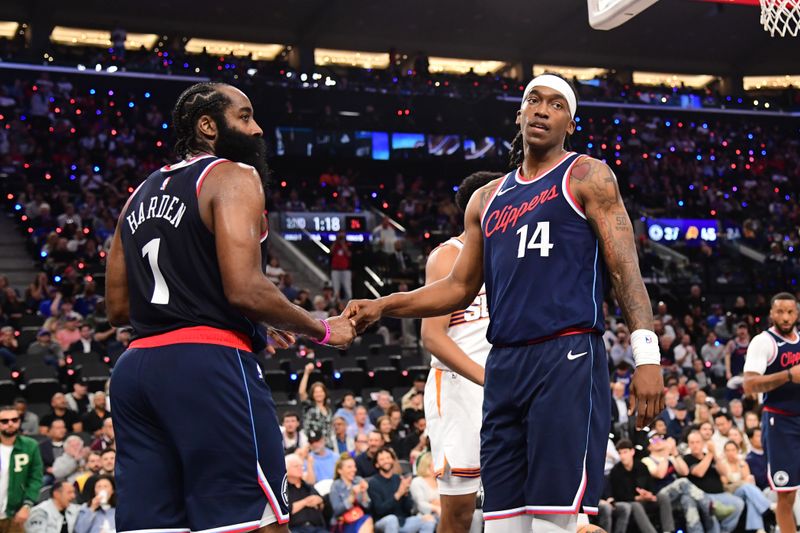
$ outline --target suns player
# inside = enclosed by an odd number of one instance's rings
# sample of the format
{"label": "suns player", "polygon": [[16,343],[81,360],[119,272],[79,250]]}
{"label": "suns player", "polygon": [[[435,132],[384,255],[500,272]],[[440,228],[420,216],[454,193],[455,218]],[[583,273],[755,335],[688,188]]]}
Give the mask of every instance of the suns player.
{"label": "suns player", "polygon": [[120,503],[116,515],[117,532],[143,531],[239,533],[252,530],[286,531],[289,515],[282,441],[272,398],[253,353],[266,345],[259,322],[336,345],[348,345],[355,333],[351,322],[339,316],[321,322],[287,300],[265,276],[262,248],[267,232],[262,179],[266,177],[265,146],[249,100],[240,90],[226,84],[200,83],[182,92],[173,110],[177,154],[185,159],[152,173],[131,196],[118,221],[108,262],[106,291],[109,320],[116,326],[131,323],[137,336],[114,368],[111,387],[117,448],[116,477]]}
{"label": "suns player", "polygon": [[516,118],[519,131],[513,145],[513,171],[475,192],[466,209],[464,245],[450,274],[440,281],[408,293],[398,293],[374,300],[351,301],[345,313],[353,315],[361,329],[381,316],[406,317],[440,316],[466,307],[475,299],[485,279],[490,315],[488,339],[493,346],[486,363],[481,441],[481,475],[485,492],[484,513],[488,533],[538,530],[575,531],[578,513],[596,513],[603,486],[603,470],[610,420],[607,361],[602,335],[604,324],[602,305],[606,271],[630,331],[636,369],[631,386],[631,410],[638,408],[636,425],[641,428],[663,409],[663,384],[657,338],[653,331],[652,307],[639,270],[633,231],[614,173],[601,161],[564,150],[565,141],[576,129],[577,92],[565,79],[549,74],[536,77],[526,86]]}
{"label": "suns player", "polygon": [[[422,321],[421,337],[425,348],[432,353],[431,368],[425,390],[425,413],[429,438],[441,501],[441,520],[438,528],[442,533],[465,532],[470,530],[476,503],[476,495],[480,487],[480,434],[483,396],[484,366],[491,347],[486,338],[489,316],[485,290],[483,287],[475,299],[467,308],[441,317],[427,318]],[[463,233],[446,241],[430,254],[426,267],[426,283],[430,284],[448,276],[463,245]],[[463,215],[472,193],[499,177],[500,173],[478,172],[464,179],[459,186],[455,200],[459,210]]]}
{"label": "suns player", "polygon": [[762,438],[767,458],[769,484],[779,497],[776,516],[780,531],[797,531],[792,509],[800,483],[800,459],[797,454],[797,446],[800,441],[800,337],[796,328],[798,317],[797,299],[790,293],[784,292],[774,295],[771,301],[770,316],[773,326],[754,337],[749,345],[744,368],[744,389],[746,394],[763,393]]}

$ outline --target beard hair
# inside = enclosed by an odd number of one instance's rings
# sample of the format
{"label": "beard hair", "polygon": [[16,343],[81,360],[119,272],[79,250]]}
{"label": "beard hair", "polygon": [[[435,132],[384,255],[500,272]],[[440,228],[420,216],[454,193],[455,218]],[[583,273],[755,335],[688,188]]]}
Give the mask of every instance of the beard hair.
{"label": "beard hair", "polygon": [[239,131],[229,126],[224,116],[222,121],[218,121],[218,135],[215,146],[215,156],[249,165],[255,168],[261,178],[262,183],[266,189],[270,172],[267,160],[267,148],[265,140],[261,137],[256,137]]}
{"label": "beard hair", "polygon": [[5,437],[9,438],[14,436],[18,434],[19,433],[19,429],[12,431],[8,431],[4,430],[0,431],[0,434]]}

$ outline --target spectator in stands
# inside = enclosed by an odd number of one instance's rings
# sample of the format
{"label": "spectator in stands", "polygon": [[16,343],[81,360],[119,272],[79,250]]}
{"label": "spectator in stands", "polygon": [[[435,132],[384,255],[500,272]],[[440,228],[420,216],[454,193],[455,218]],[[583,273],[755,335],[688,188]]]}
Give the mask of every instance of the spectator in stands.
{"label": "spectator in stands", "polygon": [[7,368],[12,368],[16,366],[17,356],[19,345],[15,336],[15,332],[13,326],[5,326],[0,329],[0,357]]}
{"label": "spectator in stands", "polygon": [[708,389],[710,390],[712,382],[711,378],[707,375],[705,366],[703,360],[698,357],[692,361],[693,367],[690,373],[685,374],[688,376],[692,376],[694,382],[696,382],[697,388],[705,390]]}
{"label": "spectator in stands", "polygon": [[326,386],[321,382],[315,382],[310,387],[310,394],[308,391],[308,383],[310,375],[316,368],[313,363],[309,363],[305,366],[303,375],[300,381],[298,392],[298,397],[302,404],[304,411],[303,426],[309,437],[311,432],[315,432],[323,437],[328,445],[332,445],[331,431],[333,415]]}
{"label": "spectator in stands", "polygon": [[412,387],[401,397],[400,404],[400,408],[404,411],[411,407],[412,398],[416,395],[420,394],[424,394],[425,386],[427,382],[427,376],[423,374],[416,374],[413,379]]}
{"label": "spectator in stands", "polygon": [[127,349],[130,343],[132,330],[128,327],[122,327],[120,328],[116,328],[115,333],[115,339],[109,342],[106,352],[110,359],[113,367],[117,360]]}
{"label": "spectator in stands", "polygon": [[746,521],[745,528],[749,531],[764,531],[763,513],[770,509],[770,502],[759,488],[755,485],[755,477],[751,474],[748,464],[741,456],[739,448],[734,442],[729,441],[724,447],[724,457],[722,461],[720,470],[724,487],[726,491],[743,500],[746,507]]}
{"label": "spectator in stands", "polygon": [[759,427],[748,429],[747,433],[751,446],[749,453],[746,456],[746,460],[755,484],[762,490],[766,489],[770,487],[768,479],[766,458],[761,439],[762,435],[762,431]]}
{"label": "spectator in stands", "polygon": [[337,461],[335,468],[334,481],[331,487],[330,500],[338,533],[372,533],[374,529],[372,517],[367,512],[370,507],[370,501],[368,493],[368,484],[361,476],[357,474],[356,461],[345,455],[341,455]]}
{"label": "spectator in stands", "polygon": [[41,458],[43,462],[45,473],[50,476],[50,481],[52,481],[52,467],[54,462],[63,452],[63,445],[67,432],[66,425],[63,419],[56,418],[51,420],[46,432],[47,440],[42,441],[39,445]]}
{"label": "spectator in stands", "polygon": [[347,434],[347,423],[343,417],[338,416],[334,416],[333,423],[333,452],[337,457],[342,454],[352,452],[355,448],[355,440]]}
{"label": "spectator in stands", "polygon": [[28,410],[27,400],[21,397],[14,398],[14,406],[21,418],[21,433],[27,435],[32,435],[39,434],[39,416]]}
{"label": "spectator in stands", "polygon": [[376,474],[375,461],[377,453],[383,446],[383,437],[378,431],[372,430],[367,435],[368,441],[367,446],[367,450],[358,455],[355,459],[358,475],[364,478],[369,478]]}
{"label": "spectator in stands", "polygon": [[324,298],[322,295],[318,295],[313,298],[312,306],[313,310],[309,312],[313,317],[319,320],[323,320],[328,319],[330,315],[326,307],[326,303]]}
{"label": "spectator in stands", "polygon": [[675,410],[679,397],[677,390],[671,389],[666,392],[664,397],[665,405],[665,410],[660,414],[660,418],[664,420],[668,424],[676,415]]}
{"label": "spectator in stands", "polygon": [[104,354],[104,350],[100,343],[94,338],[94,332],[92,328],[89,324],[84,322],[80,326],[80,338],[69,347],[69,353],[80,362],[80,356],[87,356],[100,357]]}
{"label": "spectator in stands", "polygon": [[371,241],[381,252],[387,256],[392,255],[395,251],[395,243],[398,239],[397,234],[388,217],[384,217],[381,222],[381,224],[372,230],[372,237]]}
{"label": "spectator in stands", "polygon": [[401,459],[405,459],[414,462],[417,458],[427,447],[427,438],[425,433],[426,427],[426,420],[423,414],[419,414],[412,422],[412,427],[407,436],[396,445],[401,449],[398,454]]}
{"label": "spectator in stands", "polygon": [[82,378],[74,380],[73,387],[73,391],[65,396],[68,408],[82,418],[89,411],[91,404],[91,395],[89,395],[86,380]]}
{"label": "spectator in stands", "polygon": [[36,341],[32,343],[27,350],[27,354],[32,357],[40,358],[48,364],[57,367],[65,365],[63,353],[61,347],[57,342],[53,341],[51,332],[45,328],[41,328],[37,334]]}
{"label": "spectator in stands", "polygon": [[741,376],[743,371],[746,353],[751,339],[748,326],[745,322],[741,322],[736,325],[735,338],[730,340],[727,344],[724,351],[725,373],[726,380],[730,380],[733,376]]}
{"label": "spectator in stands", "polygon": [[735,444],[738,450],[739,455],[742,460],[749,451],[750,446],[748,441],[745,438],[745,434],[735,425],[729,430],[728,435],[729,441]]}
{"label": "spectator in stands", "polygon": [[655,494],[649,490],[651,486],[649,473],[646,467],[635,458],[635,450],[633,444],[630,440],[624,439],[617,443],[616,448],[621,459],[611,470],[609,474],[609,488],[617,516],[615,524],[615,532],[625,532],[631,516],[641,533],[657,533],[648,516],[647,510],[657,508],[657,499]]}
{"label": "spectator in stands", "polygon": [[675,418],[670,421],[667,425],[667,435],[672,438],[677,442],[683,442],[685,439],[685,435],[691,426],[690,422],[688,419],[688,412],[686,404],[682,401],[679,401],[675,407]]}
{"label": "spectator in stands", "polygon": [[[29,309],[34,310],[38,309],[40,303],[49,297],[50,291],[52,287],[50,284],[49,279],[46,273],[40,272],[28,286],[25,292],[25,302]],[[30,208],[26,208],[26,212],[30,213]]]}
{"label": "spectator in stands", "polygon": [[415,279],[417,275],[417,266],[412,260],[408,253],[404,250],[405,244],[404,240],[397,239],[394,243],[394,249],[389,258],[389,265],[388,269],[390,277],[398,279]]}
{"label": "spectator in stands", "polygon": [[293,285],[293,278],[292,274],[287,272],[283,275],[282,283],[280,287],[281,291],[288,300],[293,301],[297,298],[299,291],[300,290]]}
{"label": "spectator in stands", "polygon": [[348,427],[355,425],[355,418],[356,398],[352,391],[346,391],[342,397],[341,403],[341,407],[334,412],[334,417],[340,417],[344,419]]}
{"label": "spectator in stands", "polygon": [[103,420],[103,421],[100,435],[92,442],[90,449],[93,451],[99,451],[101,452],[110,449],[115,449],[115,436],[112,418],[109,416]]}
{"label": "spectator in stands", "polygon": [[[700,533],[715,529],[715,518],[711,513],[711,501],[708,496],[684,477],[690,472],[688,466],[678,452],[675,441],[657,434],[650,437],[648,449],[649,455],[642,460],[651,476],[652,491],[656,494],[662,531],[676,531],[672,513],[673,505],[679,505],[685,517],[687,533]],[[727,508],[728,514],[733,509]]]}
{"label": "spectator in stands", "polygon": [[714,421],[716,429],[712,437],[714,443],[717,456],[717,459],[722,459],[725,445],[730,439],[729,433],[733,426],[732,417],[728,413],[720,411],[714,417]]}
{"label": "spectator in stands", "polygon": [[322,511],[324,507],[324,501],[314,488],[303,480],[303,461],[296,454],[288,454],[285,459],[287,480],[286,493],[291,516],[288,525],[293,533],[328,533]]}
{"label": "spectator in stands", "polygon": [[720,343],[715,332],[711,330],[706,337],[706,342],[701,349],[701,357],[706,363],[710,365],[709,369],[713,377],[717,380],[724,377],[725,373],[724,353],[725,347],[723,343]]}
{"label": "spectator in stands", "polygon": [[105,392],[99,391],[92,395],[92,409],[84,415],[82,420],[83,424],[83,430],[96,438],[101,436],[102,431],[105,419],[110,418],[111,414],[106,408],[106,404],[107,398]]}
{"label": "spectator in stands", "polygon": [[412,479],[411,475],[401,476],[395,473],[397,457],[391,448],[383,448],[378,451],[375,460],[375,466],[378,473],[369,480],[368,494],[372,504],[372,508],[376,531],[388,533],[414,533],[418,532],[427,533],[433,533],[436,527],[436,522],[433,516],[429,514],[420,516],[412,515],[414,504],[409,492]]}
{"label": "spectator in stands", "polygon": [[38,500],[43,477],[42,460],[36,441],[20,434],[20,416],[13,406],[0,407],[0,459],[5,467],[6,487],[0,494],[0,509],[5,510],[0,516],[0,530],[8,532],[20,532],[22,524],[28,519],[30,511]]}
{"label": "spectator in stands", "polygon": [[756,428],[760,428],[760,421],[759,417],[754,411],[748,411],[744,414],[745,426],[744,430],[749,439],[749,430]]}
{"label": "spectator in stands", "polygon": [[[424,394],[416,391],[412,393],[406,408],[402,411],[402,424],[409,426],[413,425],[413,421],[420,415],[424,416]],[[393,418],[393,424],[395,422]]]}
{"label": "spectator in stands", "polygon": [[418,457],[416,464],[417,477],[413,477],[410,487],[410,492],[416,508],[419,513],[433,515],[438,524],[441,514],[441,502],[431,454],[430,452],[425,452]]}
{"label": "spectator in stands", "polygon": [[[725,474],[726,468],[715,459],[715,449],[713,441],[705,444],[698,431],[692,431],[688,436],[689,454],[685,455],[684,459],[689,467],[688,479],[705,493],[715,503],[733,507],[734,511],[722,520],[720,525],[723,533],[730,533],[735,529],[744,508],[744,503],[741,498],[725,492],[721,476]],[[704,443],[707,449],[704,453]]]}
{"label": "spectator in stands", "polygon": [[90,451],[86,458],[83,470],[75,479],[75,484],[78,490],[82,493],[88,479],[92,476],[99,474],[102,466],[100,453],[94,451]]}
{"label": "spectator in stands", "polygon": [[304,431],[299,429],[300,425],[299,415],[292,411],[288,411],[283,414],[281,429],[283,440],[283,448],[286,455],[294,452],[299,448],[305,448],[308,444],[308,440]]}
{"label": "spectator in stands", "polygon": [[355,449],[348,454],[354,458],[363,453],[366,452],[369,446],[369,440],[367,434],[360,433],[355,438]]}
{"label": "spectator in stands", "polygon": [[4,299],[2,303],[2,315],[8,320],[14,322],[20,320],[27,310],[24,302],[20,300],[16,290],[10,287],[6,287],[2,292]]}
{"label": "spectator in stands", "polygon": [[312,431],[308,432],[310,450],[309,457],[313,462],[313,466],[315,483],[321,481],[333,479],[334,469],[337,457],[326,445],[326,440],[323,434]]}
{"label": "spectator in stands", "polygon": [[64,320],[60,320],[55,337],[63,351],[68,351],[73,344],[79,341],[81,334],[79,329],[81,317],[74,315],[68,315]]}
{"label": "spectator in stands", "polygon": [[52,473],[56,483],[63,481],[67,481],[71,483],[80,475],[85,458],[89,451],[80,436],[75,435],[71,435],[64,440],[63,453],[53,462],[53,471]]}
{"label": "spectator in stands", "polygon": [[610,357],[615,367],[624,361],[630,365],[634,364],[632,348],[630,342],[630,333],[627,327],[623,324],[618,324],[616,330],[615,342],[611,349]]}
{"label": "spectator in stands", "polygon": [[622,439],[627,439],[630,434],[630,419],[628,415],[628,405],[625,396],[625,385],[621,382],[616,382],[611,384],[612,400],[611,404],[612,420],[612,429],[614,433]]}
{"label": "spectator in stands", "polygon": [[378,425],[377,421],[382,416],[387,415],[389,407],[392,403],[392,397],[390,392],[386,390],[382,390],[378,392],[376,406],[369,410],[369,417],[371,422],[377,427]]}
{"label": "spectator in stands", "polygon": [[[388,416],[390,421],[391,431],[395,440],[400,440],[405,439],[409,432],[408,426],[406,425],[399,407],[395,404],[393,404],[388,411]],[[412,426],[415,419],[416,421],[416,415],[412,421]]]}
{"label": "spectator in stands", "polygon": [[676,366],[677,364],[683,374],[692,374],[694,366],[694,362],[698,357],[690,335],[686,333],[681,335],[680,344],[676,346],[673,350]]}
{"label": "spectator in stands", "polygon": [[75,488],[71,482],[62,481],[54,484],[50,491],[50,498],[40,503],[31,509],[29,517],[25,523],[25,533],[74,533],[75,525],[80,507],[74,503],[76,496]]}
{"label": "spectator in stands", "polygon": [[728,411],[734,424],[740,431],[744,432],[746,428],[745,426],[744,413],[743,405],[741,400],[737,398],[733,398],[728,404]]}
{"label": "spectator in stands", "polygon": [[279,260],[276,256],[271,256],[268,264],[265,270],[265,274],[268,279],[273,282],[276,286],[280,286],[283,280],[284,275],[287,274],[285,270],[281,268]]}
{"label": "spectator in stands", "polygon": [[115,474],[115,461],[116,453],[113,448],[108,448],[100,453],[100,468],[97,474],[89,476],[86,480],[81,495],[81,501],[86,502],[90,501],[95,496],[95,485],[98,480],[103,477],[109,477],[113,478]]}
{"label": "spectator in stands", "polygon": [[76,523],[74,533],[103,533],[115,530],[115,514],[116,502],[115,485],[113,477],[106,475],[100,475],[94,485],[94,496],[89,503],[85,503],[81,506]]}
{"label": "spectator in stands", "polygon": [[51,399],[51,412],[41,417],[40,422],[40,434],[47,434],[52,422],[57,419],[63,420],[70,432],[82,432],[82,423],[80,418],[77,413],[69,409],[65,395],[59,392],[53,395]]}
{"label": "spectator in stands", "polygon": [[355,423],[348,427],[348,435],[355,438],[359,435],[365,435],[376,429],[369,418],[367,409],[364,405],[359,405],[354,409]]}
{"label": "spectator in stands", "polygon": [[348,301],[353,297],[352,288],[352,279],[351,262],[352,252],[349,245],[346,240],[346,235],[344,231],[340,231],[330,249],[331,261],[330,265],[331,269],[331,280],[335,296],[343,301]]}

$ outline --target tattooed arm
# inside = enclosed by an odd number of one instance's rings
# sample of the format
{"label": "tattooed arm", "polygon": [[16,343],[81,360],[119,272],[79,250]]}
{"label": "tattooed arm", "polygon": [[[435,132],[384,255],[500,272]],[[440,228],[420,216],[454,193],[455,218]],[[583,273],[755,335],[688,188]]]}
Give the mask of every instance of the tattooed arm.
{"label": "tattooed arm", "polygon": [[570,178],[570,188],[584,209],[588,220],[598,238],[605,262],[608,268],[615,293],[630,331],[653,328],[653,317],[651,303],[640,273],[632,225],[622,200],[616,178],[612,170],[606,164],[591,158],[585,157],[574,166]]}
{"label": "tattooed arm", "polygon": [[[586,156],[574,166],[571,172],[569,185],[579,204],[583,206],[586,216],[598,239],[617,300],[621,307],[626,322],[631,332],[638,330],[653,330],[652,307],[639,268],[633,228],[622,200],[615,174],[606,164]],[[654,364],[638,365],[631,386],[631,413],[638,408],[637,429],[647,424],[663,409],[663,381],[660,365]]]}
{"label": "tattooed arm", "polygon": [[382,316],[389,316],[401,318],[422,318],[439,316],[464,308],[470,304],[478,293],[483,282],[483,239],[480,219],[486,205],[502,178],[491,182],[475,192],[469,202],[465,214],[465,228],[464,245],[449,275],[431,284],[410,292],[395,293],[375,300],[352,300],[344,311],[344,316],[355,317],[358,330],[362,331],[370,324],[376,321]]}

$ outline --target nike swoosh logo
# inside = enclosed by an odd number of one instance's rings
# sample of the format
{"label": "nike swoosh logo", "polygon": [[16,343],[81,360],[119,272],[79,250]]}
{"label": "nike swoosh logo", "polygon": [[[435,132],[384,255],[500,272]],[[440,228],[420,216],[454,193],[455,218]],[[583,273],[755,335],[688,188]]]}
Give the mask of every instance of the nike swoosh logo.
{"label": "nike swoosh logo", "polygon": [[776,343],[778,347],[781,347],[785,345],[787,343],[785,342],[778,342]]}
{"label": "nike swoosh logo", "polygon": [[498,197],[517,187],[516,183],[515,185],[502,191],[498,191],[497,195]]}
{"label": "nike swoosh logo", "polygon": [[570,349],[567,355],[567,359],[570,360],[574,360],[583,356],[587,354],[589,352],[584,352],[576,354],[573,354]]}

